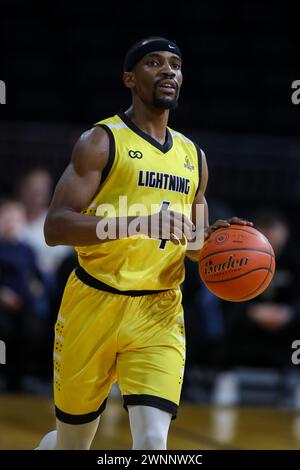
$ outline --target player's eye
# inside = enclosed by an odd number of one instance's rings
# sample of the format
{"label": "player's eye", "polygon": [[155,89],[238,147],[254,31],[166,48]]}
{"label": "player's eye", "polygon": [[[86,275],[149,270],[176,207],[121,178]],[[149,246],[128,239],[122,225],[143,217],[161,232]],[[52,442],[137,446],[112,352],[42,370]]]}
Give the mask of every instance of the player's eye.
{"label": "player's eye", "polygon": [[158,66],[160,65],[158,61],[153,59],[149,61],[148,64],[148,65],[153,66]]}
{"label": "player's eye", "polygon": [[173,63],[172,66],[174,69],[179,70],[181,69],[181,65],[178,63]]}

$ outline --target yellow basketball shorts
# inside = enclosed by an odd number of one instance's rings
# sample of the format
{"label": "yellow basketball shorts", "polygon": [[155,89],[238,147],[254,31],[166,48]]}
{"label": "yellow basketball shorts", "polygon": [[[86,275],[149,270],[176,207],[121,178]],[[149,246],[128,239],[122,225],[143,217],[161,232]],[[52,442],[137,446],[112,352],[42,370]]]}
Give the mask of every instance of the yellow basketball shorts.
{"label": "yellow basketball shorts", "polygon": [[183,313],[180,289],[154,292],[146,291],[108,292],[102,289],[105,285],[91,276],[80,267],[72,272],[66,285],[55,328],[54,361],[54,397],[57,418],[66,423],[73,424],[80,424],[92,421],[104,411],[108,395],[113,383],[117,381],[123,397],[125,410],[130,405],[143,405],[155,407],[170,413],[175,419],[180,399],[185,363],[185,337]]}

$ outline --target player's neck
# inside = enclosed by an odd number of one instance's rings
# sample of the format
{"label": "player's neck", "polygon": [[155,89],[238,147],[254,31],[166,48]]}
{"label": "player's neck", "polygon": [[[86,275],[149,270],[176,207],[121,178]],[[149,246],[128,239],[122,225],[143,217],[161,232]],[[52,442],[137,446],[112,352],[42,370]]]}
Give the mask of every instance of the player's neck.
{"label": "player's neck", "polygon": [[125,112],[128,116],[141,130],[149,135],[163,145],[165,143],[166,135],[166,131],[169,115],[169,110],[158,109],[153,107],[153,108],[146,107],[142,102],[139,106],[132,106]]}

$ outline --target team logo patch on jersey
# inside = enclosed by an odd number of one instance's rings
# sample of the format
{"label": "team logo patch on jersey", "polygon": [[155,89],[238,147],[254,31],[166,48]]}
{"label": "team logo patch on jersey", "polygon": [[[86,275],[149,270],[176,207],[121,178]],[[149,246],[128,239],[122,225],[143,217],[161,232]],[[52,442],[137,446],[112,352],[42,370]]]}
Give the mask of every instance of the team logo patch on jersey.
{"label": "team logo patch on jersey", "polygon": [[184,167],[185,167],[191,171],[194,171],[194,165],[191,165],[190,160],[188,156],[186,156],[185,159]]}
{"label": "team logo patch on jersey", "polygon": [[142,152],[138,151],[131,150],[130,149],[128,153],[131,158],[134,158],[141,159],[143,156]]}

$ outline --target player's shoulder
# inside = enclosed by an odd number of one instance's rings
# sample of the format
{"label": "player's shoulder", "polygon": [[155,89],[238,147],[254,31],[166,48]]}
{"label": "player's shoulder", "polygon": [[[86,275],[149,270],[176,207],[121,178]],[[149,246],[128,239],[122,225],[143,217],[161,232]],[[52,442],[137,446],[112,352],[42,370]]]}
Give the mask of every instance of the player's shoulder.
{"label": "player's shoulder", "polygon": [[102,127],[111,129],[117,129],[120,127],[125,127],[125,125],[118,114],[115,114],[115,115],[108,117],[96,122],[94,125],[96,127]]}
{"label": "player's shoulder", "polygon": [[75,148],[79,151],[84,152],[90,152],[94,150],[97,151],[101,148],[106,149],[109,143],[109,139],[107,133],[104,128],[98,127],[93,126],[82,133],[76,143]]}
{"label": "player's shoulder", "polygon": [[89,150],[94,147],[99,147],[99,145],[104,145],[104,147],[108,145],[110,141],[112,136],[110,130],[112,128],[118,123],[120,118],[116,115],[114,115],[95,122],[87,129],[82,133],[78,140],[77,145],[82,148],[86,148]]}
{"label": "player's shoulder", "polygon": [[106,126],[96,125],[94,124],[80,135],[73,149],[72,158],[73,163],[83,165],[87,167],[98,165],[100,160],[106,162],[110,153],[110,151],[113,146],[111,136],[109,130]]}

